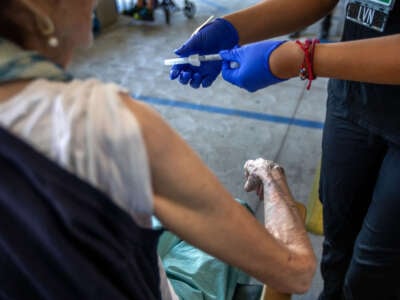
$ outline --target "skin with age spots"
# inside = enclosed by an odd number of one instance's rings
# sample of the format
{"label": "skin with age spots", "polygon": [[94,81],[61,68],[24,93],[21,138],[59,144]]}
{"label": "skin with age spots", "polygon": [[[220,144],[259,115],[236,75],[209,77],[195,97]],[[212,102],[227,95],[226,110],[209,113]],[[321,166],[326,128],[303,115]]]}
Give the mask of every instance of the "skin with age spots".
{"label": "skin with age spots", "polygon": [[283,168],[274,162],[260,158],[253,160],[248,160],[244,165],[246,181],[244,187],[247,192],[256,191],[260,199],[264,201],[265,225],[272,235],[287,245],[293,247],[297,248],[301,240],[295,233],[297,227],[303,222],[300,216],[294,199],[287,184],[285,173]]}

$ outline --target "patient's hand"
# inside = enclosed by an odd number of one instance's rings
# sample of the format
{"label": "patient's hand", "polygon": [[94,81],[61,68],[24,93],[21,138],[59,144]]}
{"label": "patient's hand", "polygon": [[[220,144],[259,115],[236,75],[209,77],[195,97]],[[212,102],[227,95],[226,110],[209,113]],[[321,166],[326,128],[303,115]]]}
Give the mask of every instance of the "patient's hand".
{"label": "patient's hand", "polygon": [[246,181],[244,187],[245,191],[250,192],[255,190],[257,195],[259,196],[260,200],[264,200],[264,185],[270,185],[272,181],[276,180],[285,179],[284,171],[282,167],[272,161],[263,159],[264,158],[259,158],[255,160],[248,160],[244,165]]}
{"label": "patient's hand", "polygon": [[260,158],[253,160],[248,160],[244,165],[246,181],[244,188],[249,192],[255,190],[260,199],[264,201],[264,215],[266,228],[278,239],[287,244],[295,244],[298,240],[295,234],[298,230],[303,228],[303,223],[299,215],[296,205],[286,181],[286,177],[283,168],[274,162]]}
{"label": "patient's hand", "polygon": [[264,200],[264,223],[265,227],[275,239],[285,245],[289,250],[302,255],[303,259],[302,263],[306,262],[312,266],[309,273],[311,277],[315,270],[315,257],[304,226],[305,208],[301,203],[295,201],[290,191],[283,168],[272,161],[259,158],[255,160],[248,160],[244,165],[246,181],[244,189],[249,192],[255,190],[260,198]]}

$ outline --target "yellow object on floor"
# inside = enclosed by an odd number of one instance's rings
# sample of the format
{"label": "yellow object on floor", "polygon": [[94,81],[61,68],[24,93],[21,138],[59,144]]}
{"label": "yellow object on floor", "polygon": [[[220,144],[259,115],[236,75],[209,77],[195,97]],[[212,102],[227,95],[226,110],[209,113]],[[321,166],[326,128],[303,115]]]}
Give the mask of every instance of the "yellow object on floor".
{"label": "yellow object on floor", "polygon": [[289,300],[291,299],[291,295],[278,292],[275,290],[271,289],[266,286],[265,285],[263,292],[261,300]]}
{"label": "yellow object on floor", "polygon": [[318,192],[319,187],[320,171],[321,165],[319,164],[316,171],[312,188],[308,202],[307,206],[307,210],[306,227],[309,232],[320,235],[323,235],[323,222],[322,205],[319,199],[319,190]]}

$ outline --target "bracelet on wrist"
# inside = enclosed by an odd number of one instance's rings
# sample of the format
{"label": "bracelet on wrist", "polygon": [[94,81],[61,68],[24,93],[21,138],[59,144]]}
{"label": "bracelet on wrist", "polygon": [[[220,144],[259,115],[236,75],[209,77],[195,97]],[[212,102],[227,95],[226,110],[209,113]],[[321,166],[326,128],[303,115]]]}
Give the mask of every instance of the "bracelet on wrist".
{"label": "bracelet on wrist", "polygon": [[308,39],[303,42],[299,41],[301,40],[296,40],[296,44],[301,48],[304,53],[304,57],[303,62],[300,66],[299,71],[299,76],[301,80],[308,80],[307,89],[308,90],[310,89],[312,81],[316,79],[316,77],[313,71],[313,61],[314,57],[315,47],[319,42],[319,40],[317,39]]}

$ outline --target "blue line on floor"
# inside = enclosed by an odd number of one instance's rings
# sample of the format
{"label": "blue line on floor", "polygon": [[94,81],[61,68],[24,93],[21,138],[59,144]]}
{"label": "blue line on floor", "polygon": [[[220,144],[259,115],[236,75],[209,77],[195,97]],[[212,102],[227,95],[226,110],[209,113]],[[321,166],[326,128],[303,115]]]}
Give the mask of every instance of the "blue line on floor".
{"label": "blue line on floor", "polygon": [[325,124],[321,122],[303,119],[298,119],[274,115],[234,109],[227,108],[216,106],[197,104],[182,101],[163,99],[145,96],[134,96],[134,98],[150,104],[168,106],[199,111],[230,116],[234,116],[268,122],[271,122],[285,124],[314,129],[322,129]]}

